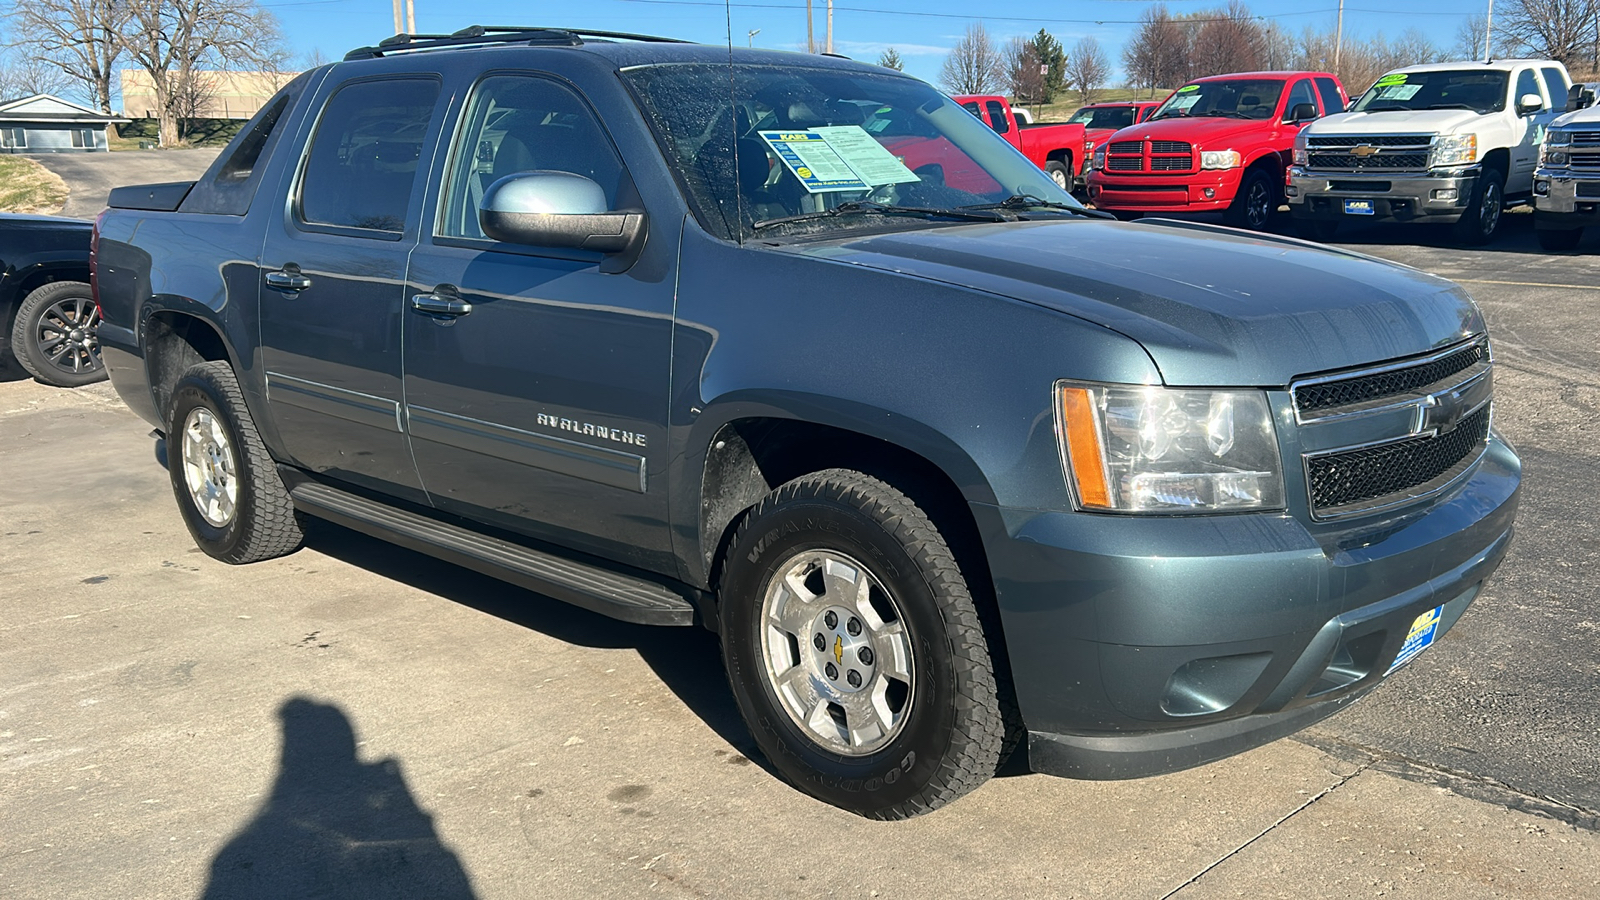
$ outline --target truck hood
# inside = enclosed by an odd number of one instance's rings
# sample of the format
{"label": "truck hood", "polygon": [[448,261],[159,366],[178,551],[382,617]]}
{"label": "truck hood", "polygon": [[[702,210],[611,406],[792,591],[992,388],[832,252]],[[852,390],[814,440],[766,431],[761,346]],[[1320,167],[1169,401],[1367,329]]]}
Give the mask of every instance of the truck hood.
{"label": "truck hood", "polygon": [[1449,109],[1445,110],[1394,110],[1371,112],[1342,113],[1316,120],[1307,127],[1310,135],[1346,135],[1412,133],[1453,133],[1459,130],[1470,130],[1469,125],[1487,118],[1470,110]]}
{"label": "truck hood", "polygon": [[1306,242],[1192,223],[1153,219],[1130,223],[1078,219],[944,227],[826,242],[779,245],[784,252],[904,274],[1014,298],[1097,323],[1138,341],[1150,354],[1167,385],[1282,387],[1299,375],[1367,364],[1429,351],[1483,330],[1482,316],[1468,295],[1453,283],[1407,267]]}
{"label": "truck hood", "polygon": [[1172,117],[1132,125],[1115,132],[1110,139],[1115,141],[1134,140],[1156,140],[1187,141],[1202,149],[1232,149],[1227,145],[1238,137],[1248,135],[1254,143],[1273,130],[1271,122],[1223,117]]}
{"label": "truck hood", "polygon": [[1552,122],[1550,127],[1589,126],[1595,126],[1600,125],[1600,104],[1586,108],[1566,113],[1560,116]]}

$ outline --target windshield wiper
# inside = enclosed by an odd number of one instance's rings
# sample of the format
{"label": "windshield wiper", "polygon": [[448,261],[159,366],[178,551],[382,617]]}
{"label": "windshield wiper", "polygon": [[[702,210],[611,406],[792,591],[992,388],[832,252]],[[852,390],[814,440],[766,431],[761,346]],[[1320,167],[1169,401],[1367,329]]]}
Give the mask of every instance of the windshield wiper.
{"label": "windshield wiper", "polygon": [[1019,211],[1038,208],[1062,211],[1095,218],[1116,218],[1112,215],[1098,210],[1092,210],[1079,206],[1049,201],[1031,194],[1019,193],[994,203],[967,205],[958,208],[964,210],[1014,210]]}
{"label": "windshield wiper", "polygon": [[1426,110],[1459,109],[1463,109],[1475,111],[1479,111],[1476,107],[1462,103],[1443,103],[1426,106]]}
{"label": "windshield wiper", "polygon": [[1236,111],[1230,110],[1210,110],[1196,114],[1190,114],[1199,117],[1231,117],[1243,119],[1249,119],[1250,117]]}
{"label": "windshield wiper", "polygon": [[997,213],[968,208],[928,208],[891,205],[862,200],[845,202],[831,209],[764,220],[753,224],[752,229],[757,231],[777,225],[820,220],[855,214],[876,214],[892,216],[909,216],[923,218],[948,218],[971,221],[992,222],[1012,221],[1009,217]]}

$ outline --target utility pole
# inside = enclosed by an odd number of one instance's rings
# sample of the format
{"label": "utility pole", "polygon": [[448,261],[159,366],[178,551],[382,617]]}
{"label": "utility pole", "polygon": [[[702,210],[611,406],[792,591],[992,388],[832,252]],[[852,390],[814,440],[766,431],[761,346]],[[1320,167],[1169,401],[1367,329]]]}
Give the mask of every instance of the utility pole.
{"label": "utility pole", "polygon": [[394,33],[397,34],[405,33],[403,10],[403,0],[392,0],[394,27]]}
{"label": "utility pole", "polygon": [[816,53],[816,47],[814,38],[813,15],[813,7],[812,0],[806,0],[807,45],[807,53]]}
{"label": "utility pole", "polygon": [[415,24],[414,5],[414,0],[405,0],[406,24],[406,33],[413,34],[417,33]]}
{"label": "utility pole", "polygon": [[1333,67],[1337,75],[1339,70],[1342,48],[1342,27],[1344,7],[1344,0],[1340,0],[1338,8],[1338,12],[1336,30],[1336,41]]}
{"label": "utility pole", "polygon": [[1492,61],[1492,26],[1493,0],[1489,0],[1486,18],[1484,57],[1486,63]]}
{"label": "utility pole", "polygon": [[834,54],[833,27],[833,0],[827,0],[826,37],[826,52],[830,54]]}

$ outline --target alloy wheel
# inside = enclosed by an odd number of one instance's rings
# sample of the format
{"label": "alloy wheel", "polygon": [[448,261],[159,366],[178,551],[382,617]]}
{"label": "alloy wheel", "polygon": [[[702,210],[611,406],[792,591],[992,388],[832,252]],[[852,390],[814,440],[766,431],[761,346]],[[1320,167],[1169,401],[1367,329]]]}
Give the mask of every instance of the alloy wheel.
{"label": "alloy wheel", "polygon": [[195,407],[186,418],[181,437],[183,477],[194,507],[211,526],[223,528],[232,523],[237,507],[239,486],[234,451],[226,431],[217,417],[204,407]]}

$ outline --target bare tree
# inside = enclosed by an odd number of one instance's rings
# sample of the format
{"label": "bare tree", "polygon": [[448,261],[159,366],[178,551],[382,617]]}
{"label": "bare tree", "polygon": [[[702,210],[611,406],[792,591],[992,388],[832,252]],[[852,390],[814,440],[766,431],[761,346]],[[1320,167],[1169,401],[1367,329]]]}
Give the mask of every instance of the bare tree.
{"label": "bare tree", "polygon": [[10,100],[37,94],[47,94],[58,95],[70,93],[78,85],[50,60],[14,50],[6,51],[0,50],[0,100]]}
{"label": "bare tree", "polygon": [[1541,58],[1555,59],[1571,67],[1594,62],[1595,48],[1600,39],[1600,0],[1510,0],[1494,18],[1496,37],[1517,51]]}
{"label": "bare tree", "polygon": [[112,82],[116,64],[123,51],[120,34],[127,20],[126,4],[120,0],[18,0],[7,18],[13,32],[12,43],[30,58],[57,68],[64,76],[79,84],[103,113],[111,113]]}
{"label": "bare tree", "polygon": [[1091,103],[1094,92],[1105,85],[1110,75],[1110,65],[1096,38],[1086,35],[1074,45],[1067,58],[1067,83],[1079,96],[1082,103]]}
{"label": "bare tree", "polygon": [[1261,27],[1252,13],[1240,0],[1232,0],[1226,8],[1199,11],[1187,17],[1196,26],[1188,57],[1193,67],[1188,77],[1256,70],[1262,67],[1264,40]]}
{"label": "bare tree", "polygon": [[1456,42],[1450,55],[1457,60],[1483,60],[1488,55],[1485,46],[1487,27],[1485,16],[1474,13],[1459,24],[1455,38]]}
{"label": "bare tree", "polygon": [[314,47],[302,55],[301,60],[301,66],[302,70],[309,70],[326,64],[334,60],[328,57],[320,47]]}
{"label": "bare tree", "polygon": [[1004,64],[1000,50],[980,22],[968,26],[963,37],[946,57],[941,70],[941,81],[952,94],[984,94],[996,92],[1005,82]]}
{"label": "bare tree", "polygon": [[1034,102],[1042,100],[1045,92],[1045,77],[1041,71],[1041,64],[1033,44],[1030,40],[1014,36],[1006,45],[1004,52],[1006,79],[1011,94],[1017,101]]}
{"label": "bare tree", "polygon": [[1139,27],[1124,47],[1123,54],[1124,68],[1134,86],[1148,88],[1153,96],[1157,87],[1175,87],[1187,78],[1188,36],[1171,15],[1164,4],[1157,4],[1141,12]]}
{"label": "bare tree", "polygon": [[130,15],[121,35],[122,44],[133,61],[149,75],[155,95],[160,141],[166,147],[180,142],[178,119],[187,100],[205,87],[196,83],[197,73],[208,67],[217,70],[240,68],[282,71],[285,54],[276,19],[252,0],[125,0]]}

